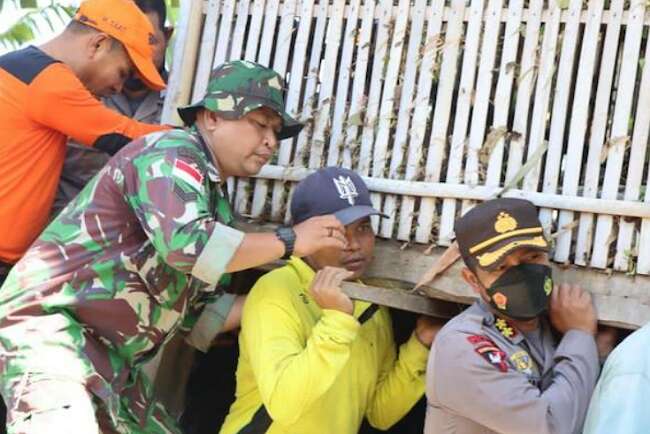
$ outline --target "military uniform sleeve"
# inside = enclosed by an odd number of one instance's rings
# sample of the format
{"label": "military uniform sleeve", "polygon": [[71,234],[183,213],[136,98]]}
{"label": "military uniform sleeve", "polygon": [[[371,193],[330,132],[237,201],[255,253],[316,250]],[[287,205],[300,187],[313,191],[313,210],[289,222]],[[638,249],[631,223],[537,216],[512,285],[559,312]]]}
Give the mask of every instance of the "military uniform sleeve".
{"label": "military uniform sleeve", "polygon": [[351,343],[355,340],[360,325],[354,317],[335,310],[324,310],[323,314],[308,336],[294,311],[288,296],[257,297],[255,293],[268,294],[277,292],[274,283],[263,278],[256,285],[247,299],[243,309],[241,336],[248,354],[262,400],[271,418],[283,425],[291,425],[301,418],[317,399],[329,389],[349,359]]}
{"label": "military uniform sleeve", "polygon": [[30,118],[36,122],[45,125],[62,133],[87,146],[94,146],[112,155],[128,142],[137,137],[152,132],[170,128],[166,126],[141,123],[120,114],[106,107],[89,92],[65,64],[55,63],[38,75],[30,85],[30,103],[28,107]]}
{"label": "military uniform sleeve", "polygon": [[159,255],[169,266],[184,273],[190,274],[208,284],[217,284],[220,278],[244,237],[243,233],[218,222],[210,210],[207,187],[204,178],[208,172],[198,150],[193,151],[191,146],[173,147],[175,141],[183,140],[175,137],[158,139],[168,141],[170,146],[161,145],[161,149],[137,156],[125,170],[126,198],[144,231]]}
{"label": "military uniform sleeve", "polygon": [[380,374],[375,393],[367,411],[367,417],[370,424],[378,429],[387,430],[404,416],[422,396],[424,392],[424,382],[426,363],[429,350],[421,344],[414,333],[400,348],[398,357],[396,359],[394,339],[390,322],[390,317],[386,314],[387,319],[383,319],[382,327],[386,327],[388,331],[388,339],[383,343],[386,347]]}
{"label": "military uniform sleeve", "polygon": [[204,302],[199,303],[200,309],[200,313],[197,312],[187,316],[188,320],[183,325],[185,329],[190,331],[186,338],[186,342],[202,352],[207,352],[215,338],[219,334],[234,303],[236,294],[222,293],[215,296],[211,296]]}
{"label": "military uniform sleeve", "polygon": [[519,434],[528,433],[543,434],[580,432],[586,410],[598,373],[598,359],[595,341],[591,335],[572,329],[563,338],[554,355],[553,382],[544,392],[529,382],[526,376],[509,367],[501,369],[496,364],[500,357],[493,353],[495,362],[491,363],[486,359],[490,354],[480,355],[468,340],[469,334],[453,333],[437,337],[432,355],[431,373],[433,377],[432,386],[440,405],[494,431],[506,434]]}

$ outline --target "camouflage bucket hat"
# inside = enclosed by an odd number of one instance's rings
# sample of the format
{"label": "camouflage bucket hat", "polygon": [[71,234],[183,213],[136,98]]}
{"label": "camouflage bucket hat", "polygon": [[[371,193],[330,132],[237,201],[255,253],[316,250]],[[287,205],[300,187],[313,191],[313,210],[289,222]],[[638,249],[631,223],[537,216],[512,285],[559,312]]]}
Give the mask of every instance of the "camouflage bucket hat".
{"label": "camouflage bucket hat", "polygon": [[258,108],[266,107],[276,112],[283,120],[283,126],[278,135],[279,140],[293,137],[301,131],[303,125],[286,113],[283,96],[283,80],[279,74],[271,69],[252,62],[238,60],[224,63],[213,70],[208,84],[208,88],[203,99],[195,104],[179,108],[178,113],[185,124],[191,126],[195,121],[198,110],[204,108],[217,113],[227,119],[235,120]]}

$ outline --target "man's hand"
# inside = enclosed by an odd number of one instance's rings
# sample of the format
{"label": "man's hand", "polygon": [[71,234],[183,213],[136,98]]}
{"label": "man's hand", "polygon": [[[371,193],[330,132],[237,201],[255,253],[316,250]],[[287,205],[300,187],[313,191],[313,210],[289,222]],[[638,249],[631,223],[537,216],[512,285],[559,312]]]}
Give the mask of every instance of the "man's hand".
{"label": "man's hand", "polygon": [[342,268],[330,267],[326,267],[318,271],[309,288],[309,292],[319,306],[323,309],[328,309],[337,310],[351,315],[353,312],[353,302],[348,296],[341,291],[341,283],[347,278],[355,274]]}
{"label": "man's hand", "polygon": [[294,254],[299,257],[304,257],[324,248],[337,248],[342,249],[346,247],[347,243],[345,235],[345,228],[337,218],[332,215],[324,215],[310,218],[294,226],[293,228],[296,234],[296,238],[294,248]]}
{"label": "man's hand", "polygon": [[445,322],[442,320],[423,315],[420,315],[417,320],[414,332],[418,341],[428,348],[430,348],[437,334],[444,325]]}
{"label": "man's hand", "polygon": [[551,297],[549,314],[552,325],[561,333],[563,334],[572,329],[582,330],[593,335],[596,334],[597,326],[597,322],[595,310],[592,301],[591,294],[576,285],[562,284],[554,287]]}

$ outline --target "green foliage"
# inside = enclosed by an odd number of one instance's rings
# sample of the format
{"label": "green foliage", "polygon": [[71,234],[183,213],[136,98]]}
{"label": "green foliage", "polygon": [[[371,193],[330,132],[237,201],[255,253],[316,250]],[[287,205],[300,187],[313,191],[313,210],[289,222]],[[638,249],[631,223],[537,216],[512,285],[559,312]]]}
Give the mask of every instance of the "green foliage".
{"label": "green foliage", "polygon": [[[47,25],[53,32],[58,25],[67,23],[74,12],[75,8],[61,5],[53,0],[46,6],[38,8],[35,0],[11,0],[16,8],[29,9],[26,13],[17,20],[5,31],[0,34],[0,45],[10,49],[19,47],[19,46],[32,40],[38,32],[42,31],[42,26]],[[4,0],[0,0],[0,13],[9,2]]]}

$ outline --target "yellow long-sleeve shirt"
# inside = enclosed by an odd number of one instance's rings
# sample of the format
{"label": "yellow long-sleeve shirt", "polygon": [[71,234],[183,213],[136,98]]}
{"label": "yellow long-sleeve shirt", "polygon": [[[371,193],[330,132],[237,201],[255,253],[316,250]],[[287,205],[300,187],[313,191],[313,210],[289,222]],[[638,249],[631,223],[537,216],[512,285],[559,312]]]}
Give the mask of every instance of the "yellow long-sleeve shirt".
{"label": "yellow long-sleeve shirt", "polygon": [[314,271],[300,259],[292,258],[287,265],[263,276],[250,292],[243,310],[237,378],[236,398],[221,429],[220,434],[250,433],[333,434],[357,434],[364,417],[376,428],[387,429],[402,418],[424,393],[424,378],[428,349],[420,343],[414,335],[402,346],[397,358],[389,313],[385,307],[377,308],[368,303],[356,301],[353,316],[334,310],[321,310],[308,293],[308,288],[315,275]]}

